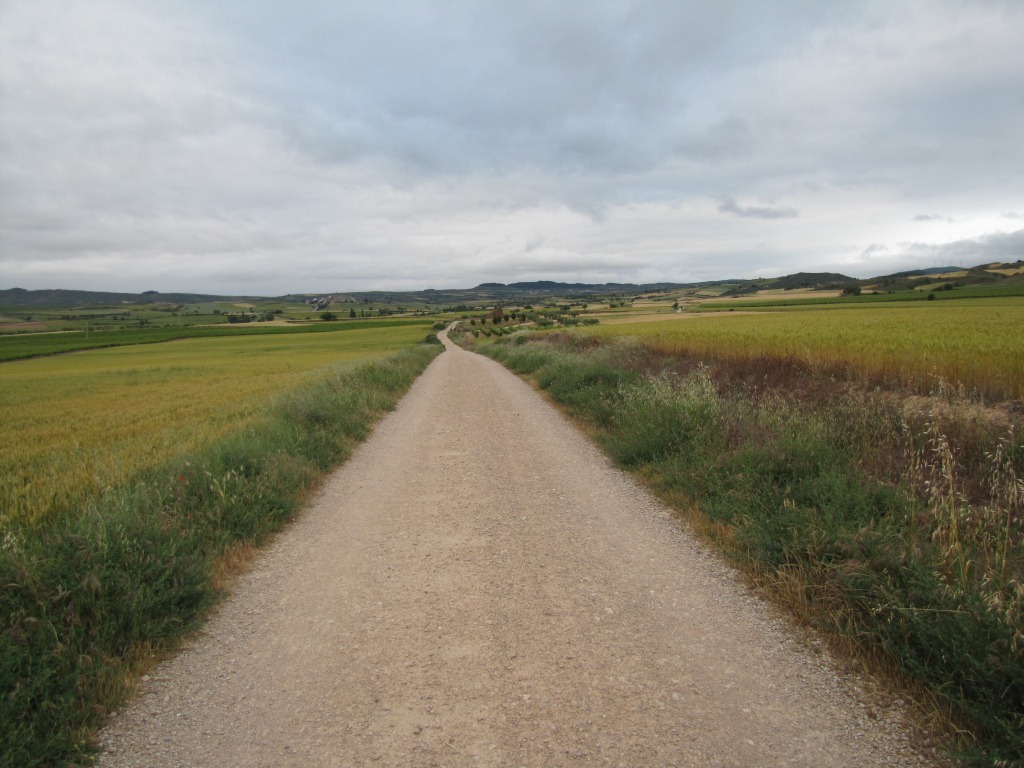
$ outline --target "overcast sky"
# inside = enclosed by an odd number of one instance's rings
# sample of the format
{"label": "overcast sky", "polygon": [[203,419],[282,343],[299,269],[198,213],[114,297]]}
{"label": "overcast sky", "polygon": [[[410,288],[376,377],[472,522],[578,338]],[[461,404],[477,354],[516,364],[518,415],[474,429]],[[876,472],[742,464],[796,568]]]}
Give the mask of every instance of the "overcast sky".
{"label": "overcast sky", "polygon": [[1023,258],[1024,248],[1024,3],[1019,0],[849,0],[481,1],[301,0],[0,0],[0,287],[52,288],[276,295],[291,292],[469,287],[484,281],[678,282],[831,270],[862,278],[903,269]]}

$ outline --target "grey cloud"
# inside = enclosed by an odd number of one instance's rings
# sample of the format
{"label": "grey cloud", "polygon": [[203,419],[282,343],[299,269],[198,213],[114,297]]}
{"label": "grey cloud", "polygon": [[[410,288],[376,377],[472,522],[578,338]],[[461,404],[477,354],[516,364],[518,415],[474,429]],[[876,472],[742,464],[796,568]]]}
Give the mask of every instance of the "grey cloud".
{"label": "grey cloud", "polygon": [[[232,278],[268,293],[403,280],[458,282],[481,262],[496,277],[537,273],[622,280],[730,276],[770,269],[818,271],[824,254],[855,254],[928,211],[958,211],[957,220],[937,229],[956,239],[984,229],[959,211],[983,210],[987,228],[1000,211],[1019,210],[1024,148],[1014,130],[1024,119],[1021,102],[1006,97],[1024,77],[1024,6],[1013,2],[949,2],[897,10],[867,0],[836,4],[797,0],[764,3],[595,1],[586,5],[540,1],[329,3],[311,1],[96,0],[87,4],[37,0],[0,4],[0,258],[4,276],[37,287],[86,280],[128,281],[139,287],[231,291]],[[719,198],[723,190],[742,191],[742,200]],[[153,287],[151,276],[184,282]],[[906,258],[928,258],[925,243]]]}
{"label": "grey cloud", "polygon": [[940,215],[918,214],[913,219],[913,221],[923,222],[938,221],[952,223],[953,219],[952,217]]}
{"label": "grey cloud", "polygon": [[1024,228],[1010,233],[994,233],[974,238],[963,239],[943,244],[915,243],[903,243],[898,246],[904,257],[912,257],[919,260],[923,263],[934,260],[952,263],[962,263],[966,266],[983,263],[1002,262],[1013,262],[1024,258]]}
{"label": "grey cloud", "polygon": [[863,261],[866,261],[879,254],[886,254],[889,250],[887,247],[881,244],[876,243],[870,245],[862,251],[859,258]]}
{"label": "grey cloud", "polygon": [[778,219],[795,218],[800,215],[796,209],[786,206],[740,206],[733,197],[725,197],[717,208],[720,212],[733,214],[745,218]]}
{"label": "grey cloud", "polygon": [[705,126],[695,131],[691,130],[677,140],[674,150],[680,155],[696,162],[715,163],[734,158],[748,157],[756,143],[756,139],[748,122],[736,115],[718,121],[711,125]]}
{"label": "grey cloud", "polygon": [[[307,152],[345,162],[363,157],[391,159],[399,173],[452,174],[531,168],[542,174],[593,176],[592,195],[608,194],[618,174],[650,172],[681,151],[709,158],[730,152],[728,144],[746,140],[736,118],[718,118],[717,102],[730,94],[714,90],[727,69],[754,66],[774,53],[771,45],[788,44],[829,15],[814,11],[814,3],[786,3],[778,15],[750,6],[741,22],[735,10],[711,4],[634,4],[595,1],[584,15],[575,6],[535,2],[526,4],[484,3],[465,6],[402,4],[399,12],[373,14],[358,6],[341,6],[307,14],[289,9],[285,20],[264,4],[260,24],[280,23],[294,31],[292,37],[248,36],[253,57],[278,73],[267,84],[271,102],[296,105],[280,117]],[[301,58],[291,55],[298,39],[305,44]],[[316,102],[319,113],[310,121],[308,103]],[[717,63],[728,56],[729,66],[723,71]],[[243,21],[237,13],[228,17],[235,24]],[[787,11],[799,13],[797,24]]]}
{"label": "grey cloud", "polygon": [[544,245],[546,237],[541,236],[536,236],[529,239],[526,243],[523,250],[526,253],[534,251]]}

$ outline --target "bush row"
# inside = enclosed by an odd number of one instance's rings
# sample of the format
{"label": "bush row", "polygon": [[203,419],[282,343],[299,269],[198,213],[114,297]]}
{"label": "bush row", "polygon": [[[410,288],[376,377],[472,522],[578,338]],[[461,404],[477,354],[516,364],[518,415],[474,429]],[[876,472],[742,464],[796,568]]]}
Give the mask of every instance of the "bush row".
{"label": "bush row", "polygon": [[215,577],[219,558],[240,545],[258,544],[294,512],[325,470],[344,460],[383,412],[390,410],[441,347],[425,345],[359,368],[336,371],[280,399],[245,431],[227,438],[194,455],[165,465],[126,487],[111,490],[84,509],[69,510],[37,526],[6,527],[0,549],[0,766],[69,765],[89,759],[92,737],[108,710],[122,700],[132,673],[152,650],[170,647],[198,623],[219,592]]}

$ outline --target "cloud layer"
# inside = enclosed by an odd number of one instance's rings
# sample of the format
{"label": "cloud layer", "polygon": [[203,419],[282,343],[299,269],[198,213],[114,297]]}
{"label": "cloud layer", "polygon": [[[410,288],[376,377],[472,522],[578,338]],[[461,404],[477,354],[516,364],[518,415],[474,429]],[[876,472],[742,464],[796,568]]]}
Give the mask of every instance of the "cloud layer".
{"label": "cloud layer", "polygon": [[0,285],[253,293],[469,285],[489,280],[682,281],[809,270],[870,274],[923,266],[952,253],[1020,257],[1020,211],[1024,211],[1024,149],[1017,135],[1024,109],[1016,94],[1024,77],[1024,6],[1016,2],[780,2],[534,2],[297,3],[13,0],[0,8]]}

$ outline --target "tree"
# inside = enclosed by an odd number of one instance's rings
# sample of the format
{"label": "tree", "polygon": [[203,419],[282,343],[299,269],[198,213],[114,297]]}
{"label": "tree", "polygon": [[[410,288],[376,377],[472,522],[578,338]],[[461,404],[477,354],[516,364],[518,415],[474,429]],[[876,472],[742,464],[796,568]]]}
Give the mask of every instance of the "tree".
{"label": "tree", "polygon": [[349,318],[352,319],[356,318],[356,312],[354,308],[351,308],[349,314]]}
{"label": "tree", "polygon": [[331,321],[336,319],[336,315],[333,312],[327,311],[326,312],[322,312],[320,316],[322,320],[327,321]]}

